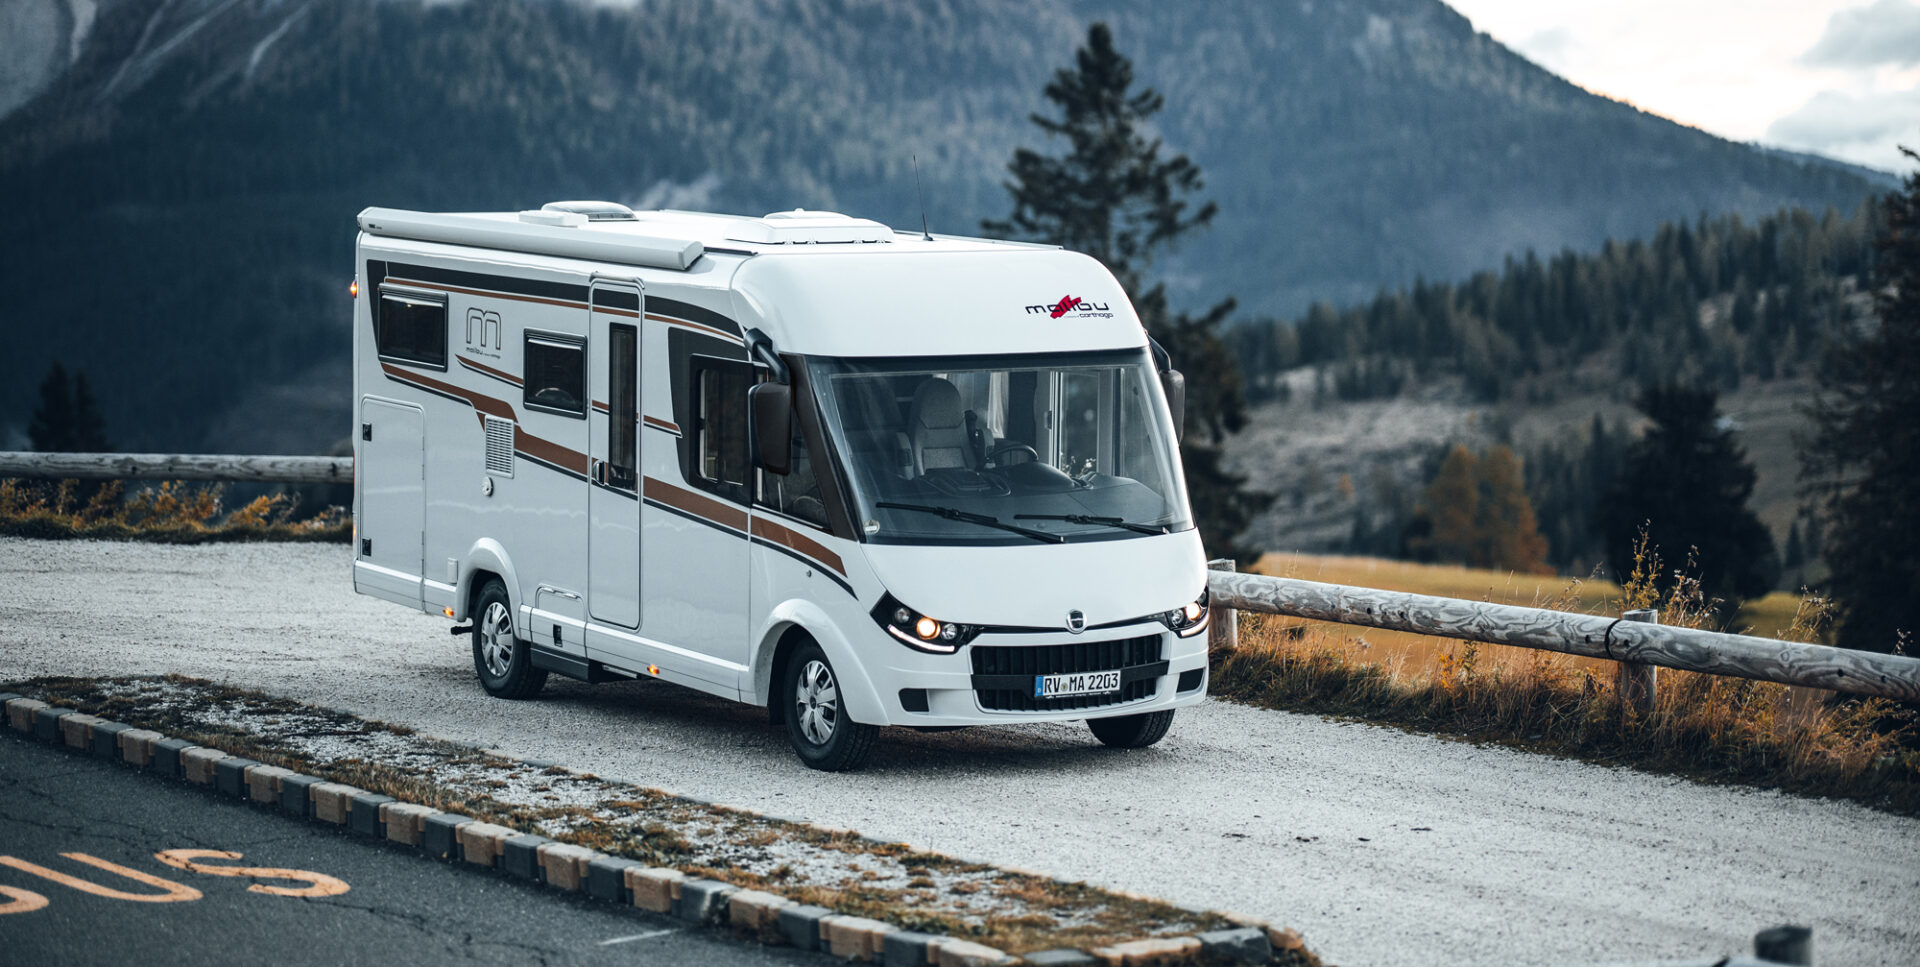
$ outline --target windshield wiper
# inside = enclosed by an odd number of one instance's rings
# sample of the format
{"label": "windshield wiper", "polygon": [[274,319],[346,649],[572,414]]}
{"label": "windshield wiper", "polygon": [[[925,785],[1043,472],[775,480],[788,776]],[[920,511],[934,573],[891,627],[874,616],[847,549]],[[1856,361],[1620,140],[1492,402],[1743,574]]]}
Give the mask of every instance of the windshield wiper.
{"label": "windshield wiper", "polygon": [[1014,519],[1055,520],[1086,525],[1107,525],[1119,527],[1145,534],[1162,535],[1169,533],[1165,526],[1146,525],[1127,521],[1118,517],[1093,516],[1080,514],[1016,514]]}
{"label": "windshield wiper", "polygon": [[908,510],[933,514],[947,519],[978,524],[1017,533],[1038,540],[1055,543],[1065,543],[1065,538],[1061,535],[1005,523],[992,516],[963,511],[956,508],[916,504],[881,501],[874,506],[885,508]]}

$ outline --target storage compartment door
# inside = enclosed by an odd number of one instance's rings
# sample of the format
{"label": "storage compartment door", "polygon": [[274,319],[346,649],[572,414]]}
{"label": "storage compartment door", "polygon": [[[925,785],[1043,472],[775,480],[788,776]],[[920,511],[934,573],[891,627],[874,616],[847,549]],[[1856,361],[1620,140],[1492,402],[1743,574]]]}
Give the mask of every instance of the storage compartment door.
{"label": "storage compartment door", "polygon": [[424,515],[424,418],[420,406],[368,398],[362,400],[356,458],[357,496],[355,586],[358,591],[416,607],[422,607]]}

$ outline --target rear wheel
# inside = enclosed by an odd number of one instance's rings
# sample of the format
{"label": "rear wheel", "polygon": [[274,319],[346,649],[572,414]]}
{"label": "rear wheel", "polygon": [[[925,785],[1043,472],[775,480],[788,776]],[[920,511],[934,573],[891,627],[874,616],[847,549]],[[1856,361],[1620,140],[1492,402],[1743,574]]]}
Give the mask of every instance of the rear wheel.
{"label": "rear wheel", "polygon": [[511,606],[503,584],[498,579],[489,579],[481,590],[475,606],[472,641],[475,670],[484,689],[493,696],[510,699],[524,699],[534,697],[546,683],[547,671],[533,668],[530,646],[514,634]]}
{"label": "rear wheel", "polygon": [[1118,748],[1143,748],[1155,744],[1165,736],[1172,722],[1175,710],[1168,710],[1131,715],[1091,719],[1087,723],[1094,736],[1105,745]]}
{"label": "rear wheel", "polygon": [[846,714],[838,679],[824,651],[815,643],[808,641],[797,648],[786,664],[780,696],[789,739],[800,759],[809,767],[825,771],[853,771],[863,766],[876,747],[878,732],[876,727],[855,722]]}

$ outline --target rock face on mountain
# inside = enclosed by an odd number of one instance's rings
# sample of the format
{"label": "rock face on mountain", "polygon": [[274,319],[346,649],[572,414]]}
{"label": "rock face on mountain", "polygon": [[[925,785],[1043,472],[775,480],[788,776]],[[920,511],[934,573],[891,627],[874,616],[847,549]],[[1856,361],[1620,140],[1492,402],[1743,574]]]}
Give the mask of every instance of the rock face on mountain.
{"label": "rock face on mountain", "polygon": [[37,377],[55,354],[93,374],[116,440],[126,446],[220,448],[208,427],[265,420],[287,449],[323,447],[347,426],[345,387],[298,414],[260,403],[268,386],[337,384],[315,366],[344,370],[352,215],[364,206],[517,209],[561,197],[606,197],[643,207],[832,208],[906,227],[919,224],[912,160],[917,155],[933,229],[967,234],[1007,209],[1003,167],[1015,145],[1043,146],[1028,119],[1052,70],[1068,62],[1091,20],[1107,20],[1144,81],[1168,96],[1161,134],[1200,164],[1222,211],[1211,232],[1161,266],[1177,301],[1194,305],[1231,292],[1253,313],[1297,312],[1310,299],[1352,300],[1420,275],[1453,279],[1523,248],[1589,247],[1697,213],[1854,205],[1876,187],[1854,170],[1737,145],[1584,92],[1499,46],[1437,0],[1228,0],[1192,5],[1130,0],[1009,0],[916,4],[860,0],[719,0],[622,6],[501,0],[0,0],[0,205],[0,315],[15,338],[0,386],[0,438],[24,426]]}

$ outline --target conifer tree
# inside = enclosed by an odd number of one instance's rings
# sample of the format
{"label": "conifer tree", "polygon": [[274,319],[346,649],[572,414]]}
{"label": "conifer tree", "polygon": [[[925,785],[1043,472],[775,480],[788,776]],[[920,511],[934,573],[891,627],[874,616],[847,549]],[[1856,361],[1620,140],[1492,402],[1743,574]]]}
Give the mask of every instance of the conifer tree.
{"label": "conifer tree", "polygon": [[1438,560],[1468,563],[1474,553],[1476,540],[1476,521],[1479,511],[1478,460],[1465,445],[1455,445],[1448,453],[1426,491],[1422,514],[1429,523],[1426,535],[1414,542],[1411,549],[1423,556]]}
{"label": "conifer tree", "polygon": [[1548,547],[1546,539],[1539,533],[1537,522],[1526,488],[1521,461],[1508,446],[1496,446],[1479,462],[1480,497],[1476,523],[1481,549],[1479,556],[1484,566],[1525,573],[1551,573],[1546,561]]}
{"label": "conifer tree", "polygon": [[1098,258],[1125,288],[1148,333],[1160,342],[1187,377],[1186,435],[1180,447],[1196,522],[1210,554],[1250,558],[1254,551],[1236,546],[1233,540],[1273,497],[1247,489],[1247,476],[1227,470],[1222,461],[1221,441],[1244,425],[1247,409],[1238,369],[1217,328],[1236,306],[1230,296],[1197,316],[1171,310],[1163,285],[1145,282],[1153,259],[1210,222],[1218,209],[1211,201],[1195,206],[1194,196],[1204,187],[1199,167],[1183,154],[1162,157],[1162,142],[1142,129],[1164,106],[1164,98],[1151,87],[1133,91],[1133,64],[1116,50],[1107,24],[1095,23],[1071,68],[1058,69],[1043,94],[1061,112],[1058,118],[1035,113],[1030,119],[1050,138],[1065,138],[1067,153],[1055,157],[1020,147],[1008,166],[1013,209],[1008,219],[983,221],[985,232],[1051,242]]}
{"label": "conifer tree", "polygon": [[1643,526],[1653,547],[1670,563],[1678,564],[1690,558],[1705,594],[1733,605],[1768,592],[1779,574],[1778,558],[1770,534],[1747,505],[1756,480],[1756,470],[1717,413],[1717,394],[1710,389],[1668,384],[1643,389],[1635,404],[1652,423],[1646,434],[1626,449],[1620,470],[1601,502],[1599,515],[1610,568],[1616,580],[1632,571],[1634,544]]}
{"label": "conifer tree", "polygon": [[28,427],[29,444],[38,452],[105,452],[110,449],[105,434],[105,421],[83,372],[70,375],[57,359],[51,365],[39,388],[39,398]]}
{"label": "conifer tree", "polygon": [[[1920,503],[1920,171],[1885,199],[1886,227],[1877,241],[1875,325],[1862,335],[1843,334],[1824,352],[1818,372],[1819,394],[1809,412],[1814,426],[1802,449],[1802,482],[1821,514],[1810,522],[1808,542],[1822,548],[1831,569],[1830,590],[1840,609],[1837,643],[1849,647],[1885,651],[1901,637],[1920,634]],[[1823,517],[1826,528],[1823,538],[1813,536]],[[1920,163],[1920,154],[1902,148],[1909,159]]]}

